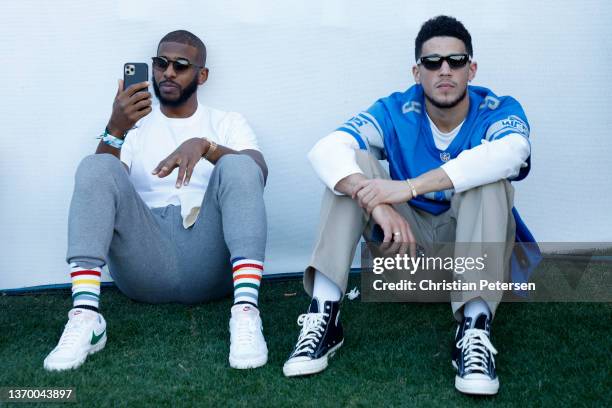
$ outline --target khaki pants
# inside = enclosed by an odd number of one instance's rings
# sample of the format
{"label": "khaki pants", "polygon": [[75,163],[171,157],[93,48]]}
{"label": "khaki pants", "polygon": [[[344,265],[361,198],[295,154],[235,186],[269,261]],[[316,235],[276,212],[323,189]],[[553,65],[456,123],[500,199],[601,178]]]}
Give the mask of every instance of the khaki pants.
{"label": "khaki pants", "polygon": [[[454,256],[481,256],[485,246],[494,243],[502,250],[492,251],[486,263],[486,269],[480,272],[481,277],[490,281],[507,281],[508,277],[516,227],[512,213],[514,189],[507,180],[501,180],[454,195],[451,201],[451,209],[437,216],[412,207],[406,203],[394,205],[395,209],[407,220],[419,245],[426,248],[437,242],[472,243],[455,246]],[[327,188],[323,196],[317,240],[310,263],[304,273],[304,288],[308,294],[312,295],[315,270],[318,270],[334,282],[345,294],[350,268],[357,245],[362,234],[367,242],[371,240],[374,223],[351,197],[336,195]],[[390,179],[389,175],[373,156],[363,151],[356,151],[357,162],[366,177],[371,178]],[[462,307],[469,300],[479,296],[479,293],[464,293],[451,294],[451,303],[454,316],[459,322],[462,318]],[[501,299],[501,294],[492,296],[489,291],[485,298],[493,315]]]}

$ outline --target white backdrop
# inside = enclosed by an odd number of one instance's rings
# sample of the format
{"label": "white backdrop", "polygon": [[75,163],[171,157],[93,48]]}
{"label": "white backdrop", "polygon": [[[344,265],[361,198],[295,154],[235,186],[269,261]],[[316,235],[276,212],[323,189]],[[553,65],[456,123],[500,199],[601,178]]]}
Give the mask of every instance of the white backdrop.
{"label": "white backdrop", "polygon": [[0,108],[0,190],[3,194],[0,203],[0,289],[69,282],[65,263],[67,219],[74,172],[81,158],[95,150],[97,136],[106,124],[123,62],[150,61],[159,39],[167,32],[184,27],[203,38],[209,50],[210,81],[199,91],[200,101],[215,107],[244,113],[257,133],[271,171],[265,196],[269,221],[269,241],[266,266],[267,273],[298,272],[304,268],[312,248],[322,188],[305,157],[314,142],[356,112],[369,106],[376,98],[412,86],[414,39],[422,21],[442,13],[460,18],[472,34],[479,70],[474,84],[490,87],[499,95],[511,94],[522,103],[532,126],[532,174],[517,186],[516,206],[540,241],[612,241],[611,124],[611,38],[612,3],[605,1],[432,1],[298,0],[140,1],[36,1],[2,2],[0,32],[3,54]]}

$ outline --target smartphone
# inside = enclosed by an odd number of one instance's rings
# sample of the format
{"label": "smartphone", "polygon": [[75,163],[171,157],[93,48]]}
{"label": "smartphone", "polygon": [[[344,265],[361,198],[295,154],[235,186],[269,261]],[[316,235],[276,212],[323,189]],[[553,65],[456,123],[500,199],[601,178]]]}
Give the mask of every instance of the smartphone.
{"label": "smartphone", "polygon": [[148,73],[148,65],[145,63],[124,63],[124,75],[123,90],[124,90],[131,86],[131,85],[149,80]]}

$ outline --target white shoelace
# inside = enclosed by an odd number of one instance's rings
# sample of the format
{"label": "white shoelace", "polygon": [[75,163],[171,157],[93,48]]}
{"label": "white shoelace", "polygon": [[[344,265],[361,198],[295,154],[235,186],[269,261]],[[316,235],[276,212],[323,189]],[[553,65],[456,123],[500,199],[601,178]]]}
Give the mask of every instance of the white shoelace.
{"label": "white shoelace", "polygon": [[313,352],[324,331],[325,318],[330,315],[326,313],[308,313],[299,315],[297,322],[298,325],[302,326],[293,355],[297,355],[303,352]]}
{"label": "white shoelace", "polygon": [[467,329],[464,334],[464,335],[456,344],[457,348],[463,350],[467,349],[465,356],[465,361],[464,365],[466,372],[481,372],[485,374],[490,374],[487,363],[487,351],[492,353],[491,358],[494,365],[494,359],[493,355],[497,354],[497,351],[491,343],[487,333],[485,330],[477,329]]}
{"label": "white shoelace", "polygon": [[78,340],[81,335],[81,330],[83,326],[86,322],[83,319],[75,318],[74,317],[68,321],[63,332],[58,344],[58,348],[61,349],[72,348]]}
{"label": "white shoelace", "polygon": [[235,330],[235,343],[242,345],[249,345],[254,343],[256,338],[256,334],[257,326],[255,323],[254,319],[246,318],[239,318],[236,323]]}

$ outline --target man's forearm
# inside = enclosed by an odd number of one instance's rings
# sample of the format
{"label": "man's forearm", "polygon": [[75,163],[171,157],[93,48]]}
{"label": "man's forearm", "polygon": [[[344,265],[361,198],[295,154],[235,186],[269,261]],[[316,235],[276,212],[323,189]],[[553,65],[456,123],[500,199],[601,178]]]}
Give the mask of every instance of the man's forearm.
{"label": "man's forearm", "polygon": [[99,143],[97,148],[95,154],[105,154],[103,153],[111,154],[120,159],[120,149],[111,146],[105,143],[101,140]]}
{"label": "man's forearm", "polygon": [[[411,180],[419,195],[436,191],[442,191],[453,187],[451,180],[443,169],[439,168],[429,171]],[[361,181],[367,179],[367,177],[359,172],[348,176],[340,180],[335,186],[335,190],[343,194],[351,196],[357,184]],[[405,188],[409,188],[407,184]]]}
{"label": "man's forearm", "polygon": [[453,183],[445,171],[441,168],[436,168],[420,175],[416,178],[410,179],[416,190],[418,195],[422,195],[431,192],[441,191],[453,188]]}
{"label": "man's forearm", "polygon": [[452,181],[456,193],[460,193],[466,190],[503,179],[511,179],[519,174],[522,166],[526,166],[526,162],[531,150],[529,142],[524,136],[517,134],[511,134],[502,138],[488,142],[484,141],[479,145],[462,152],[455,158],[440,166],[447,174]]}
{"label": "man's forearm", "polygon": [[368,179],[365,175],[361,173],[354,173],[342,179],[335,185],[334,189],[339,192],[346,195],[351,196],[356,186],[359,182]]}
{"label": "man's forearm", "polygon": [[331,190],[335,193],[342,194],[335,188],[344,178],[348,178],[351,175],[362,172],[361,168],[357,165],[355,151],[359,146],[353,137],[343,132],[334,132],[316,143],[309,152],[307,157],[320,180]]}

